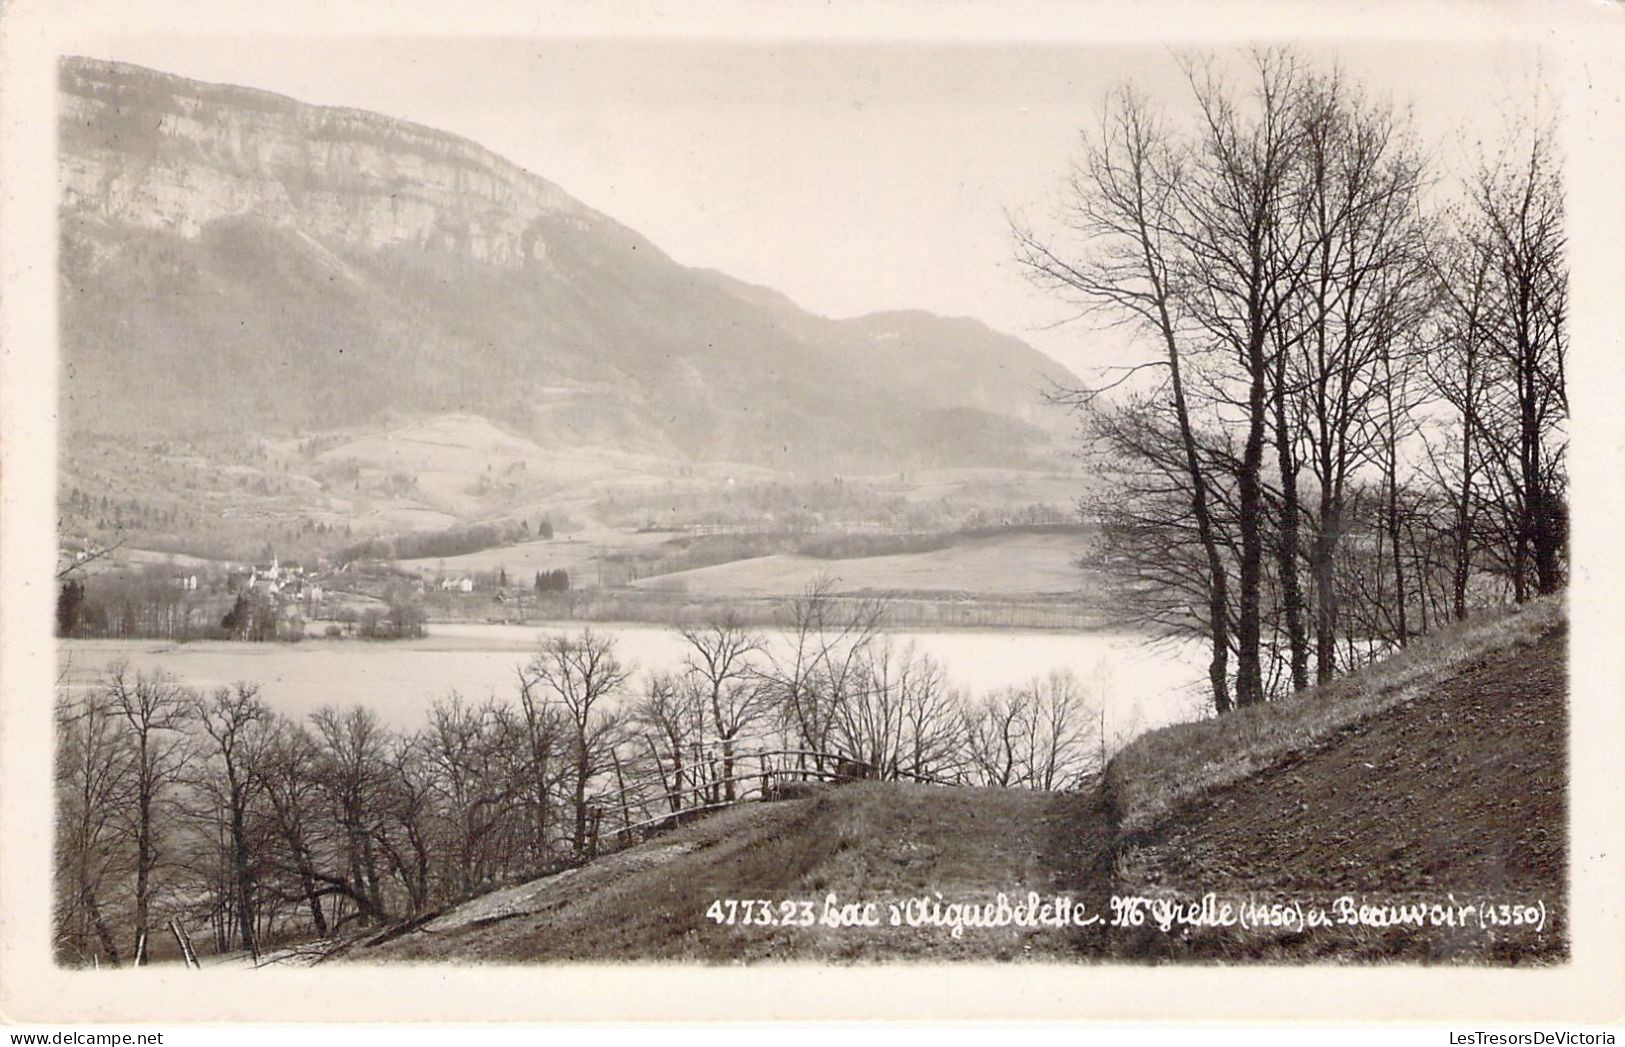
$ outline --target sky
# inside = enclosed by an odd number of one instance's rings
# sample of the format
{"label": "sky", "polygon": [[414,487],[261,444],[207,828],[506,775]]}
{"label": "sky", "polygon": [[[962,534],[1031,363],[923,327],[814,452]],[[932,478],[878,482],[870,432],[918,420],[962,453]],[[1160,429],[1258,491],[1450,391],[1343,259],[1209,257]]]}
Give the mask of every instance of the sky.
{"label": "sky", "polygon": [[[1011,214],[1043,229],[1058,206],[1068,163],[1078,152],[1079,130],[1098,120],[1105,92],[1128,79],[1181,114],[1189,99],[1173,50],[1159,46],[660,39],[190,37],[168,34],[87,39],[78,53],[135,63],[203,80],[259,87],[312,103],[360,107],[463,135],[555,183],[580,200],[641,232],[683,264],[709,267],[777,289],[812,311],[836,317],[902,307],[973,316],[1035,345],[1082,375],[1125,359],[1125,334],[1063,323],[1067,310],[1028,284],[1012,259]],[[1339,63],[1375,93],[1412,107],[1422,144],[1451,163],[1470,153],[1474,137],[1493,137],[1539,76],[1537,50],[1520,44],[1426,42],[1310,46],[1303,52],[1319,64]]]}

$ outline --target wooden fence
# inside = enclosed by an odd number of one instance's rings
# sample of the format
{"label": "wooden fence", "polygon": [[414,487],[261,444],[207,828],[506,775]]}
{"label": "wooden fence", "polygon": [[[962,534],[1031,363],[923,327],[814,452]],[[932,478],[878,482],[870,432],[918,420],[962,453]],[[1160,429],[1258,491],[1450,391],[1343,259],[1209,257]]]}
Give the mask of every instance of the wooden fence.
{"label": "wooden fence", "polygon": [[589,857],[625,847],[692,818],[744,802],[786,798],[794,783],[855,781],[869,779],[905,780],[941,786],[964,784],[908,769],[882,769],[841,754],[805,749],[775,748],[730,751],[726,745],[716,743],[692,748],[684,765],[664,767],[655,774],[618,782],[617,788],[593,795],[589,807]]}

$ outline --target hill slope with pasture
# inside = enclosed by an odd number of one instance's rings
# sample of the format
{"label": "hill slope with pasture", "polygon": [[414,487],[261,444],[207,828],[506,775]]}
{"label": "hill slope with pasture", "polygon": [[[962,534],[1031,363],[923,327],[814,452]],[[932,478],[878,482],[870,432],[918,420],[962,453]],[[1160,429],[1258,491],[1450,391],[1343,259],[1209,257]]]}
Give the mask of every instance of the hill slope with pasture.
{"label": "hill slope with pasture", "polygon": [[[1444,630],[1395,657],[1319,689],[1219,719],[1154,731],[1118,754],[1096,788],[1076,794],[866,782],[827,788],[808,798],[740,806],[577,869],[472,900],[378,946],[350,948],[350,961],[468,960],[506,962],[608,959],[768,960],[1120,960],[1549,962],[1566,956],[1566,621],[1561,603],[1548,600]],[[1407,924],[1300,929],[1270,925],[1161,931],[1152,924],[1051,929],[888,925],[888,906],[921,899],[944,906],[994,903],[999,891],[1009,899],[1064,894],[1109,919],[1113,897],[1249,903],[1336,907],[1344,896],[1390,914],[1438,902],[1540,909],[1541,926],[1420,928]],[[720,899],[810,902],[812,926],[745,926],[711,904]],[[876,902],[879,927],[828,927],[822,917],[851,903]]]}

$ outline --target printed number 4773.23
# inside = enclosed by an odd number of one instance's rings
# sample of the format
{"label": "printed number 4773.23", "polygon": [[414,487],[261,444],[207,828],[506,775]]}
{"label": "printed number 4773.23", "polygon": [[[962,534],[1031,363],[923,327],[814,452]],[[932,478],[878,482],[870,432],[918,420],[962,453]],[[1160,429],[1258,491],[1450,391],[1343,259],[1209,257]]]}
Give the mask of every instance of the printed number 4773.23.
{"label": "printed number 4773.23", "polygon": [[716,899],[706,910],[705,916],[716,924],[732,926],[813,926],[817,920],[813,901],[784,900],[776,903],[762,899]]}

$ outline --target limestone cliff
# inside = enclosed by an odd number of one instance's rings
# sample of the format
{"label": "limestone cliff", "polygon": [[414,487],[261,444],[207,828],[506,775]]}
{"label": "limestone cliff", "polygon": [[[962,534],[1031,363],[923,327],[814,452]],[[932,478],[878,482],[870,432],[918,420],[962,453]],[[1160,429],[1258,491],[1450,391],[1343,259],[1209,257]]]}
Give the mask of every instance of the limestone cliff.
{"label": "limestone cliff", "polygon": [[123,64],[68,59],[61,68],[62,190],[68,210],[193,237],[218,218],[250,216],[353,247],[376,248],[402,244],[453,249],[480,261],[510,266],[545,257],[546,248],[535,222],[542,214],[568,216],[584,222],[595,216],[554,185],[462,138],[369,112],[301,104],[267,92],[205,84]]}

